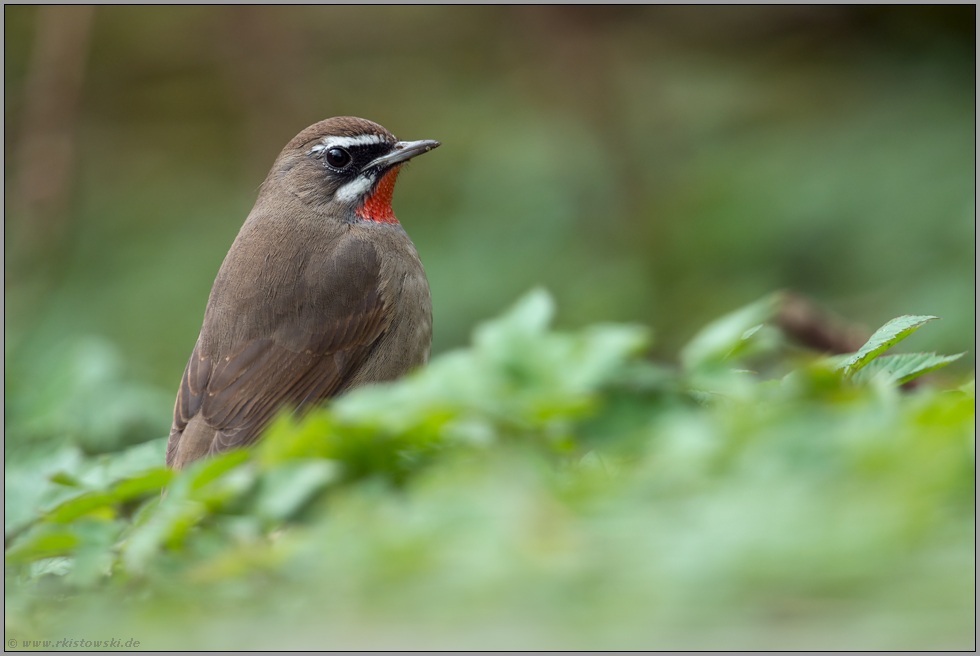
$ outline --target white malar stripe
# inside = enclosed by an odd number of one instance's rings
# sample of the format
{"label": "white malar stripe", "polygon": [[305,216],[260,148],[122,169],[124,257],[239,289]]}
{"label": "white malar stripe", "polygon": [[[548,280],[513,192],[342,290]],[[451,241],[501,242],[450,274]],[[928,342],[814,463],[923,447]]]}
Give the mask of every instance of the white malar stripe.
{"label": "white malar stripe", "polygon": [[311,148],[311,153],[325,150],[336,147],[349,147],[363,145],[374,145],[383,143],[387,143],[387,139],[381,135],[375,135],[368,134],[352,137],[347,137],[335,136],[324,138],[321,143],[316,145]]}
{"label": "white malar stripe", "polygon": [[371,188],[374,183],[374,176],[369,174],[364,174],[339,188],[335,194],[335,199],[345,202],[351,202],[360,200]]}

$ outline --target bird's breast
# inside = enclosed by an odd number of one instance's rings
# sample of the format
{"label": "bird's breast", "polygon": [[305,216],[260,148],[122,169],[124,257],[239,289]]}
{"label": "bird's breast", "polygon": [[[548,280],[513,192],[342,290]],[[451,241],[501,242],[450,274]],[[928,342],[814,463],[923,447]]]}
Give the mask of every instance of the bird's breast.
{"label": "bird's breast", "polygon": [[364,226],[372,235],[372,240],[381,257],[380,291],[384,303],[388,327],[356,378],[356,384],[392,380],[428,361],[432,336],[432,307],[430,290],[423,267],[413,243],[403,229],[392,226]]}

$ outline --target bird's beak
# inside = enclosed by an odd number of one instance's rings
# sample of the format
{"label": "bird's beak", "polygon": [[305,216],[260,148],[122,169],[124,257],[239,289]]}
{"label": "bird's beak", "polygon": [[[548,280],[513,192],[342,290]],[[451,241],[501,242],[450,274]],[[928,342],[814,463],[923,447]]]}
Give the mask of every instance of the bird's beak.
{"label": "bird's beak", "polygon": [[441,146],[440,142],[432,140],[420,140],[418,141],[400,141],[395,144],[394,148],[391,152],[372,161],[364,168],[381,167],[387,167],[404,162],[416,156],[427,152]]}

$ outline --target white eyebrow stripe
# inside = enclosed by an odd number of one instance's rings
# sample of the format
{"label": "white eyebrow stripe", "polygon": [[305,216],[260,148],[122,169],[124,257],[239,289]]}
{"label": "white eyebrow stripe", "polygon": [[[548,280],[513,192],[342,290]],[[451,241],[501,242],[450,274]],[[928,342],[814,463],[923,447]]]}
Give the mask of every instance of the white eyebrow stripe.
{"label": "white eyebrow stripe", "polygon": [[374,145],[388,142],[387,138],[382,135],[365,134],[352,137],[333,136],[324,138],[320,144],[315,145],[311,148],[310,153],[321,151],[336,147],[349,147],[363,145]]}
{"label": "white eyebrow stripe", "polygon": [[352,181],[340,187],[335,193],[335,199],[345,202],[350,202],[359,200],[370,190],[374,183],[374,176],[370,174],[363,174]]}

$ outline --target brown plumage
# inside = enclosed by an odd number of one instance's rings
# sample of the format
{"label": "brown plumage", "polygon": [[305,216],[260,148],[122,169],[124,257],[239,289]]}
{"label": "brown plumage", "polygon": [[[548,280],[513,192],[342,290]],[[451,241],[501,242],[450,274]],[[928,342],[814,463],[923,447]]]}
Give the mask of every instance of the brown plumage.
{"label": "brown plumage", "polygon": [[390,210],[390,197],[399,166],[410,158],[440,145],[437,141],[400,142],[383,127],[361,118],[339,117],[322,121],[302,131],[283,149],[262,186],[257,200],[219,270],[207,305],[203,326],[179,387],[167,455],[167,465],[179,469],[195,459],[252,443],[283,405],[302,410],[359,384],[391,380],[427,361],[431,342],[431,300],[427,280],[413,243]]}

